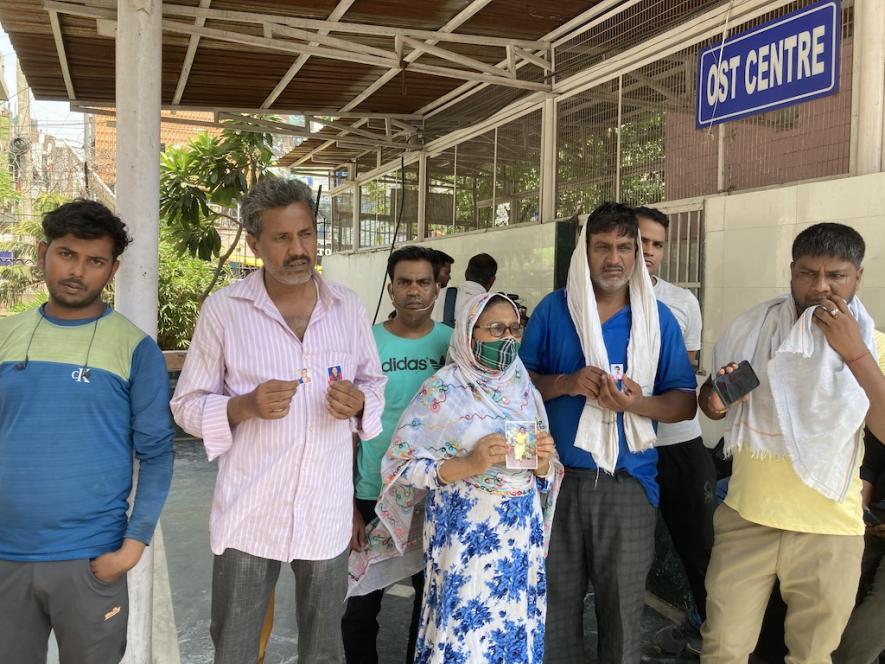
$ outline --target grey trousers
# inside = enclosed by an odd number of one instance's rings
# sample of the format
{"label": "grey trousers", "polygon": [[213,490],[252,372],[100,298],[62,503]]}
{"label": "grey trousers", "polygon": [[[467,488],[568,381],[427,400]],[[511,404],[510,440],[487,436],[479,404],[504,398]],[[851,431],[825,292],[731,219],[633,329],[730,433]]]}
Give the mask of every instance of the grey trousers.
{"label": "grey trousers", "polygon": [[60,664],[118,664],[126,650],[128,611],[128,593],[126,575],[109,585],[100,581],[92,574],[88,559],[54,562],[20,562],[0,561],[0,661],[18,664],[46,664],[49,633],[54,629],[59,646]]}
{"label": "grey trousers", "polygon": [[869,664],[878,661],[880,653],[885,649],[885,539],[869,535],[865,539],[865,547],[862,565],[858,602],[842,635],[841,643],[832,658],[833,664]]}
{"label": "grey trousers", "polygon": [[[215,664],[248,664],[257,661],[261,631],[271,594],[279,576],[281,563],[228,548],[223,554],[214,556],[213,569],[211,619],[210,633],[215,647]],[[347,587],[348,549],[329,561],[294,560],[290,564],[295,576],[295,599],[298,636],[298,662],[314,664],[340,664],[344,661],[340,627]]]}
{"label": "grey trousers", "polygon": [[612,476],[594,471],[568,468],[559,493],[547,561],[548,600],[544,664],[577,664],[586,661],[583,641],[584,603],[590,581],[595,593],[595,609],[598,628],[598,657],[600,664],[639,663],[641,651],[641,634],[640,623],[644,605],[646,579],[654,558],[654,538],[656,512],[638,481],[623,473]]}

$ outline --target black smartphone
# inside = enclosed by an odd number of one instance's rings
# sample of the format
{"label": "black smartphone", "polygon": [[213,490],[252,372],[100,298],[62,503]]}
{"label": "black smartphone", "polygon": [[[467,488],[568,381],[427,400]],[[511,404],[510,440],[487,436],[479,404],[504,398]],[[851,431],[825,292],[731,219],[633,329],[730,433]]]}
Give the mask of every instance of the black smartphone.
{"label": "black smartphone", "polygon": [[749,362],[744,359],[733,372],[713,377],[712,384],[716,392],[726,407],[736,402],[761,384],[758,378]]}
{"label": "black smartphone", "polygon": [[863,511],[863,518],[865,523],[869,526],[877,526],[882,524],[882,522],[870,509],[866,508]]}

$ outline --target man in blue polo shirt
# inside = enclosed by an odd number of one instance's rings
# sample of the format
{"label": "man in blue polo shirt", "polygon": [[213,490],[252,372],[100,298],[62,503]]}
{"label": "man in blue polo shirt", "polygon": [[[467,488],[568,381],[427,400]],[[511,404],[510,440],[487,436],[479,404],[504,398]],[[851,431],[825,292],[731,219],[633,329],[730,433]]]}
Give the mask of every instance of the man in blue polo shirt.
{"label": "man in blue polo shirt", "polygon": [[547,562],[548,592],[546,642],[556,645],[545,652],[545,664],[583,662],[583,608],[589,580],[595,592],[600,662],[639,662],[645,581],[653,559],[655,519],[658,494],[654,423],[690,420],[696,412],[695,378],[677,321],[665,305],[656,302],[650,278],[638,252],[639,236],[636,214],[628,206],[606,202],[590,215],[572,258],[567,287],[546,296],[536,308],[524,336],[520,354],[545,402],[553,436],[566,473],[558,498]]}

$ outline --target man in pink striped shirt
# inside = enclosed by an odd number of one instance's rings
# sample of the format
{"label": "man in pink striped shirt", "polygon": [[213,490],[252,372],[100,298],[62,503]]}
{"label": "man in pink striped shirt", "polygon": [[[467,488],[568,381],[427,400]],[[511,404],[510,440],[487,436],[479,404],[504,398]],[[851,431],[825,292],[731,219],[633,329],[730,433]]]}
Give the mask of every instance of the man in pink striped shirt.
{"label": "man in pink striped shirt", "polygon": [[[215,664],[245,664],[256,661],[262,624],[282,561],[290,564],[295,575],[298,661],[318,664],[342,662],[340,621],[346,590],[353,498],[353,431],[366,440],[380,434],[385,379],[364,307],[352,290],[323,280],[314,270],[317,242],[312,192],[297,180],[264,178],[242,199],[241,216],[250,248],[265,264],[261,271],[210,296],[204,303],[172,403],[174,418],[185,431],[203,439],[210,460],[218,458],[218,472],[210,519],[213,572],[211,634],[216,649]],[[328,381],[330,368],[339,368],[340,380]]]}

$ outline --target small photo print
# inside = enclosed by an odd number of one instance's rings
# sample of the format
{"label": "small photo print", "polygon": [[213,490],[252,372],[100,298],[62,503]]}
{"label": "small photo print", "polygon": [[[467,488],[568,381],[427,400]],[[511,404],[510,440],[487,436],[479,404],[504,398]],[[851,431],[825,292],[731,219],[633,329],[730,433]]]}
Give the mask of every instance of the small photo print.
{"label": "small photo print", "polygon": [[623,380],[624,374],[624,368],[623,364],[610,364],[610,374],[615,381],[619,382]]}
{"label": "small photo print", "polygon": [[328,368],[328,380],[330,384],[343,380],[343,376],[342,371],[340,366],[333,366]]}
{"label": "small photo print", "polygon": [[534,469],[538,468],[537,443],[537,425],[535,421],[506,421],[505,426],[505,437],[507,442],[506,469]]}
{"label": "small photo print", "polygon": [[298,380],[299,384],[309,384],[312,380],[310,370],[306,368],[300,370]]}

